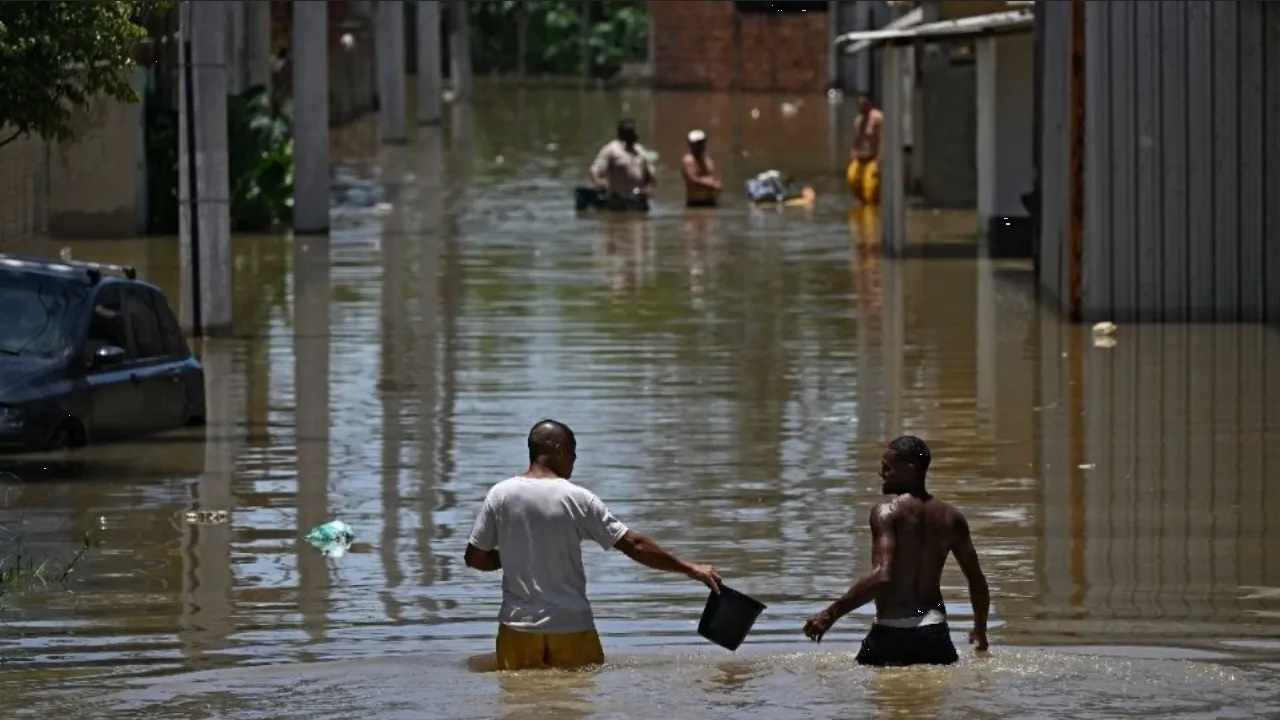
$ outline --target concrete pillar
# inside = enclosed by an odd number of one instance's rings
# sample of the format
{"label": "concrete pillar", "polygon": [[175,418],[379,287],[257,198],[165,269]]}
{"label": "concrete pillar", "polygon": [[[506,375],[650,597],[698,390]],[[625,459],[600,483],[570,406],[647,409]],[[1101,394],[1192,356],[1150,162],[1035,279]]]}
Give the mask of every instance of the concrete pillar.
{"label": "concrete pillar", "polygon": [[377,23],[375,33],[375,54],[379,101],[381,138],[384,143],[404,143],[407,139],[407,118],[405,90],[404,3],[400,0],[380,0],[377,4]]}
{"label": "concrete pillar", "polygon": [[184,46],[180,53],[179,122],[180,286],[181,290],[180,321],[185,331],[194,336],[218,336],[232,333],[231,300],[230,203],[226,113],[227,109],[227,2],[219,1],[183,3],[180,9],[180,34]]}
{"label": "concrete pillar", "polygon": [[882,246],[886,255],[900,256],[906,248],[906,203],[904,161],[904,119],[906,99],[903,55],[911,49],[886,44],[883,48],[882,112],[885,118],[880,151],[880,175]]}
{"label": "concrete pillar", "polygon": [[451,60],[451,83],[456,102],[467,102],[471,100],[473,83],[470,38],[470,12],[467,3],[461,0],[450,0],[451,22],[450,44]]}
{"label": "concrete pillar", "polygon": [[243,0],[231,0],[220,4],[224,5],[227,18],[226,38],[228,67],[227,80],[229,94],[236,95],[242,93],[248,86],[246,22],[246,6]]}
{"label": "concrete pillar", "polygon": [[977,130],[976,135],[977,187],[977,206],[981,232],[986,233],[992,218],[1023,217],[1027,214],[1021,200],[1022,194],[1031,190],[1034,180],[1033,154],[1034,142],[1034,108],[1025,100],[1034,93],[1034,38],[1029,34],[979,39],[976,44]]}
{"label": "concrete pillar", "polygon": [[442,79],[441,54],[440,0],[420,0],[417,4],[417,114],[419,124],[439,124],[442,118]]}
{"label": "concrete pillar", "polygon": [[292,57],[294,108],[294,230],[298,233],[326,233],[329,229],[329,196],[330,190],[329,143],[328,46],[328,3],[302,1],[293,4]]}
{"label": "concrete pillar", "polygon": [[522,0],[517,7],[517,77],[523,81],[527,75],[529,14],[530,9],[528,1]]}
{"label": "concrete pillar", "polygon": [[249,86],[262,86],[271,92],[274,61],[272,51],[271,2],[258,0],[244,0],[247,72]]}
{"label": "concrete pillar", "polygon": [[588,0],[582,0],[579,4],[580,26],[580,43],[582,80],[584,85],[589,83],[591,76],[592,64],[592,53],[590,45],[591,24],[591,7],[592,3]]}

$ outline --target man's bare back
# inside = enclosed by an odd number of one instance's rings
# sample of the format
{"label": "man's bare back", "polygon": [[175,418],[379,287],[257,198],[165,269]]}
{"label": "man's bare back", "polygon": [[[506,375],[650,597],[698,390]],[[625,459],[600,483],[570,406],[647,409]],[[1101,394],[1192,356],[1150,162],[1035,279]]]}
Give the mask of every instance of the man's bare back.
{"label": "man's bare back", "polygon": [[869,518],[873,543],[871,571],[859,578],[844,595],[805,623],[805,635],[818,642],[838,619],[870,601],[876,603],[876,619],[858,654],[858,662],[871,665],[948,664],[957,659],[949,634],[940,582],[948,554],[954,555],[968,582],[975,625],[968,639],[980,650],[987,650],[986,628],[989,610],[989,590],[971,539],[967,520],[956,507],[929,494],[924,483],[931,455],[921,439],[905,435],[893,441],[883,456],[880,471],[884,494],[895,495],[890,501],[874,505]]}
{"label": "man's bare back", "polygon": [[973,553],[966,520],[961,512],[950,504],[935,497],[919,498],[909,494],[903,494],[886,503],[877,504],[872,511],[872,528],[873,538],[888,526],[894,537],[891,577],[891,583],[875,601],[877,618],[890,619],[919,616],[935,609],[945,613],[945,606],[941,591],[941,575],[949,554],[956,551],[958,559]]}

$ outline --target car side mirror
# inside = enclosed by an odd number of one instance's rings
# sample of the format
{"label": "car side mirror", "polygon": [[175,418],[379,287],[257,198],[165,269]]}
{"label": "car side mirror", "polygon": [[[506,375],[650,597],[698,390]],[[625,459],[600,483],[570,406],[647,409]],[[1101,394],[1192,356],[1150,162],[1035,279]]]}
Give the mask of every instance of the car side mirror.
{"label": "car side mirror", "polygon": [[103,345],[94,351],[91,364],[93,368],[99,368],[117,365],[123,362],[126,356],[126,351],[118,346],[110,345]]}

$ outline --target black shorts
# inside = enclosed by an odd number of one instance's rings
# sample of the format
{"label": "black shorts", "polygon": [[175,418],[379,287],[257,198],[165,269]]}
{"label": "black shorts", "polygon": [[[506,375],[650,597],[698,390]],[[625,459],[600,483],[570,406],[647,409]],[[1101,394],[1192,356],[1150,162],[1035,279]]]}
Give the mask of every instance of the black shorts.
{"label": "black shorts", "polygon": [[958,655],[950,636],[948,624],[944,622],[908,628],[900,628],[874,624],[862,644],[856,660],[859,664],[875,666],[897,666],[926,664],[947,665],[957,662]]}
{"label": "black shorts", "polygon": [[718,202],[716,198],[707,198],[703,199],[686,199],[686,208],[714,208],[718,206]]}

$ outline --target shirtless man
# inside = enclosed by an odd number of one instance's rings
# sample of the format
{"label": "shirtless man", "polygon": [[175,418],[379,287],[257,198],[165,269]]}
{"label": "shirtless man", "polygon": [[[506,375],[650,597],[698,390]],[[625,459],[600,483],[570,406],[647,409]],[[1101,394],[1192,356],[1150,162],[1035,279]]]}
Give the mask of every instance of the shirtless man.
{"label": "shirtless man", "polygon": [[618,123],[616,139],[604,145],[598,153],[590,167],[589,173],[594,186],[608,192],[607,207],[612,210],[629,210],[648,211],[649,201],[656,182],[647,151],[638,143],[638,134],[633,119],[623,119]]}
{"label": "shirtless man", "polygon": [[687,140],[689,152],[684,155],[682,162],[682,172],[685,182],[687,207],[715,207],[722,188],[721,183],[715,173],[715,164],[706,152],[706,134],[701,130],[695,129],[688,133]]}
{"label": "shirtless man", "polygon": [[864,91],[856,96],[859,112],[854,123],[854,138],[850,156],[850,163],[847,173],[847,180],[854,198],[865,204],[876,204],[879,199],[879,174],[878,161],[881,144],[881,131],[884,120],[882,112],[874,106],[868,95]]}
{"label": "shirtless man", "polygon": [[807,619],[803,631],[815,643],[843,616],[870,601],[876,602],[876,618],[856,657],[858,664],[875,665],[953,664],[959,658],[950,637],[940,585],[941,574],[948,554],[953,554],[967,580],[975,624],[968,641],[984,652],[988,646],[986,634],[990,600],[988,586],[971,539],[966,518],[956,507],[931,495],[926,489],[925,480],[931,457],[925,441],[911,435],[895,438],[883,455],[881,468],[882,492],[895,497],[872,508],[870,522],[873,541],[873,568],[826,609]]}

